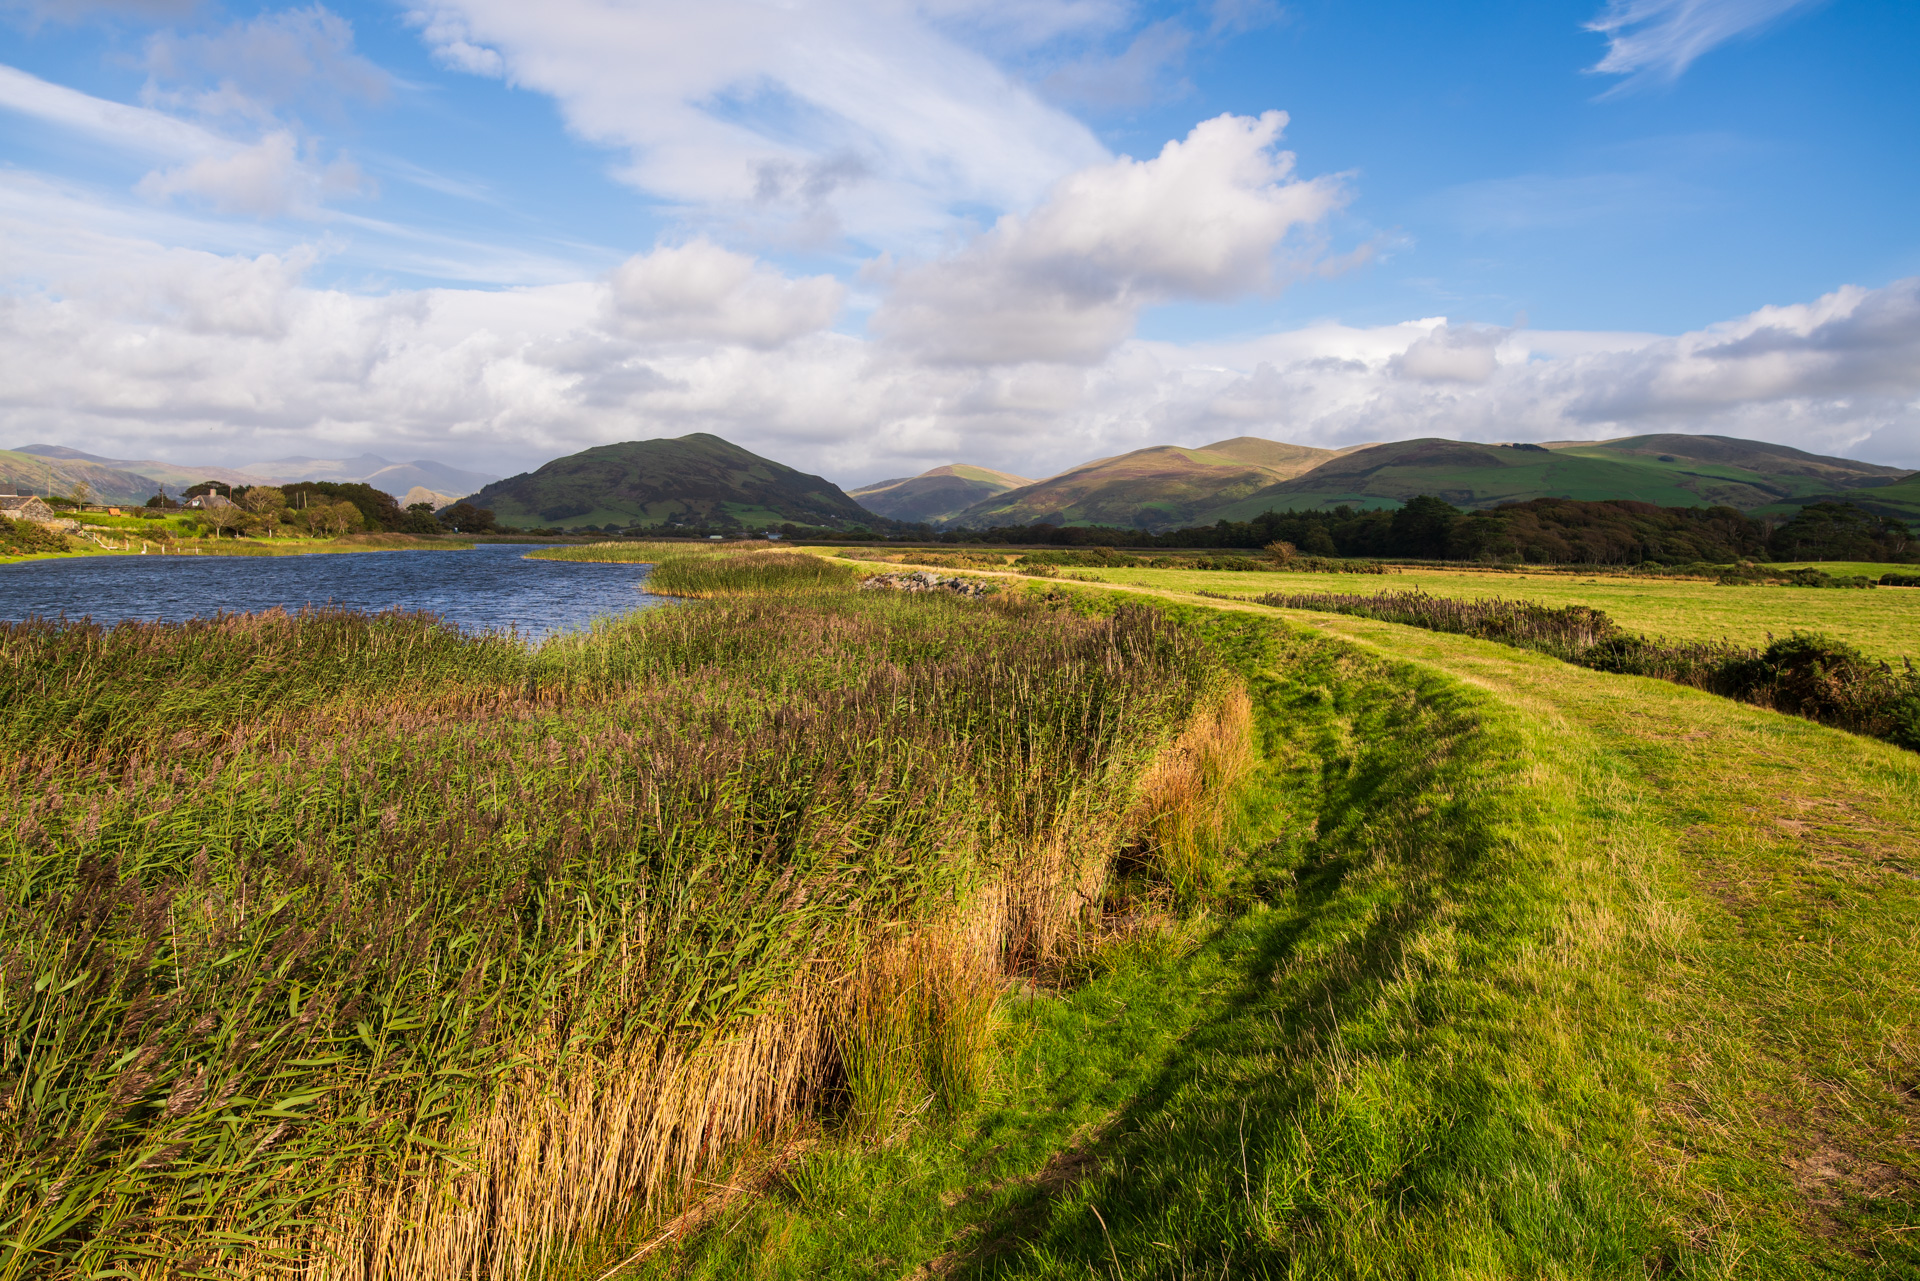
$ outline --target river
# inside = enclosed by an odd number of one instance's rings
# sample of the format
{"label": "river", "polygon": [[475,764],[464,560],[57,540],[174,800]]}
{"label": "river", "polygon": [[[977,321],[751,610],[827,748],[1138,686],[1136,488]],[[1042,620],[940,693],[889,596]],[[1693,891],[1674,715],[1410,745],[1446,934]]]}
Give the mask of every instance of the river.
{"label": "river", "polygon": [[430,611],[468,631],[513,630],[531,639],[584,626],[597,616],[615,615],[667,603],[640,588],[649,566],[524,560],[529,545],[496,544],[466,550],[380,551],[279,556],[94,556],[21,562],[0,567],[0,621],[19,621],[34,616],[80,618],[106,623],[130,619],[176,621],[220,613],[328,605],[372,612],[393,608]]}

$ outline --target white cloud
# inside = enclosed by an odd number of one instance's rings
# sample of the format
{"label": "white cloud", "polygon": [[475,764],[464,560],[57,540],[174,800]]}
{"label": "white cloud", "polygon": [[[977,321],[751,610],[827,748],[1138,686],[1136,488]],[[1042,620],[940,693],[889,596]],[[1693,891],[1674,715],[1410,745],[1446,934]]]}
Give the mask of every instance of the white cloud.
{"label": "white cloud", "polygon": [[1498,367],[1498,349],[1507,331],[1474,327],[1457,327],[1442,323],[1391,361],[1389,366],[1398,376],[1429,382],[1485,383]]}
{"label": "white cloud", "polygon": [[701,239],[683,246],[663,248],[630,258],[611,277],[611,303],[617,330],[633,338],[678,342],[704,340],[772,349],[830,325],[845,301],[845,287],[831,275],[792,280],[766,265]]}
{"label": "white cloud", "polygon": [[839,303],[831,281],[783,278],[765,264],[698,242],[638,257],[607,280],[504,290],[430,289],[369,298],[302,284],[312,254],[210,255],[91,232],[54,283],[0,295],[0,440],[49,439],[116,456],[168,456],[205,462],[365,448],[515,470],[606,441],[711,430],[763,454],[852,482],[962,459],[1036,475],[1135,447],[1252,434],[1325,446],[1426,435],[1488,440],[1594,438],[1666,430],[1729,434],[1920,466],[1920,280],[1836,293],[1678,336],[1489,330],[1429,319],[1363,329],[1327,323],[1224,345],[1126,341],[1094,364],[944,365],[820,326]]}
{"label": "white cloud", "polygon": [[289,129],[276,128],[249,145],[162,111],[113,102],[53,84],[10,67],[0,66],[0,105],[96,139],[145,159],[178,162],[145,175],[135,189],[156,202],[181,194],[202,198],[216,210],[268,218],[290,213],[313,217],[327,198],[364,193],[368,186],[350,160],[321,161],[311,140],[302,144]]}
{"label": "white cloud", "polygon": [[139,154],[174,158],[197,157],[221,151],[228,145],[221,137],[201,127],[158,111],[102,99],[44,80],[9,66],[0,65],[0,106]]}
{"label": "white cloud", "polygon": [[497,50],[474,43],[466,24],[455,14],[444,11],[415,11],[410,15],[437,62],[456,71],[489,78],[502,78],[505,74],[505,61]]}
{"label": "white cloud", "polygon": [[[1339,179],[1294,179],[1292,154],[1273,150],[1287,119],[1283,113],[1269,112],[1257,119],[1223,116],[1205,122],[1146,162],[1125,158],[1080,170],[1059,182],[1042,205],[1025,215],[1009,215],[954,255],[897,272],[891,294],[872,319],[877,334],[932,361],[957,364],[1097,360],[1130,334],[1140,308],[1172,299],[1221,299],[1270,288],[1277,282],[1276,257],[1297,233],[1309,232],[1346,199]],[[1281,271],[1298,271],[1311,259],[1311,244]]]}
{"label": "white cloud", "polygon": [[356,167],[342,160],[323,166],[301,155],[301,146],[291,132],[279,129],[252,146],[232,148],[176,168],[150,173],[135,187],[140,194],[156,201],[183,194],[202,198],[218,211],[268,218],[294,213],[312,215],[327,197],[358,194],[364,190],[364,182]]}
{"label": "white cloud", "polygon": [[[325,105],[343,95],[377,101],[390,91],[391,77],[355,51],[352,24],[318,4],[311,7],[272,12],[210,32],[184,35],[169,31],[153,35],[147,43],[146,65],[155,82],[149,89],[151,101],[188,105],[207,114],[239,114],[253,116],[303,100]],[[157,86],[169,83],[195,86],[169,93]],[[209,80],[218,86],[211,90],[197,88]]]}
{"label": "white cloud", "polygon": [[[440,0],[412,14],[427,43],[445,63],[552,95],[573,131],[626,155],[616,175],[700,219],[767,226],[788,218],[814,238],[835,231],[894,246],[934,244],[957,206],[1027,207],[1061,174],[1104,159],[1105,151],[1082,124],[1052,107],[945,28],[976,20],[1024,38],[1105,18],[1107,6],[1039,5],[1024,29],[1016,5],[948,6],[929,16],[908,5],[834,0],[799,7],[724,0],[698,6],[634,5],[608,0],[555,0],[532,6],[513,0]],[[804,172],[825,159],[856,156],[866,177],[831,191],[831,225],[804,192],[762,182],[765,173]]]}
{"label": "white cloud", "polygon": [[1608,38],[1608,53],[1591,69],[1597,73],[1671,80],[1678,78],[1699,57],[1729,40],[1754,34],[1763,26],[1797,10],[1808,8],[1823,0],[1608,0],[1606,8],[1585,27]]}

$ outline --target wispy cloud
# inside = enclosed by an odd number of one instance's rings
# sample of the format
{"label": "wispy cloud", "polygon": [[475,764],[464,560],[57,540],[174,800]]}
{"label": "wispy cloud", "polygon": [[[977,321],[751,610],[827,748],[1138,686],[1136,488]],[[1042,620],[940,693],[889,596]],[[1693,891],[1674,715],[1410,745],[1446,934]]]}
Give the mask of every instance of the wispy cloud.
{"label": "wispy cloud", "polygon": [[1825,0],[1610,0],[1604,10],[1585,27],[1608,38],[1608,53],[1590,70],[1597,73],[1630,77],[1629,83],[1651,80],[1675,81],[1696,59],[1729,40],[1754,34],[1765,25],[1800,10],[1811,8]]}
{"label": "wispy cloud", "polygon": [[[512,0],[427,0],[410,16],[430,49],[447,65],[551,95],[575,134],[623,154],[614,175],[708,228],[742,222],[768,228],[784,217],[811,229],[826,213],[849,236],[887,250],[926,250],[950,232],[954,210],[1028,206],[1064,174],[1110,158],[1090,128],[1037,95],[991,59],[960,42],[916,7],[833,0],[801,7],[723,0],[692,8],[590,0],[556,0],[534,7]],[[933,5],[937,17],[992,27],[996,40],[1020,42],[1109,20],[1106,4],[964,4]],[[848,156],[858,159],[859,177],[823,194],[820,183],[766,181],[768,175],[812,175]]]}

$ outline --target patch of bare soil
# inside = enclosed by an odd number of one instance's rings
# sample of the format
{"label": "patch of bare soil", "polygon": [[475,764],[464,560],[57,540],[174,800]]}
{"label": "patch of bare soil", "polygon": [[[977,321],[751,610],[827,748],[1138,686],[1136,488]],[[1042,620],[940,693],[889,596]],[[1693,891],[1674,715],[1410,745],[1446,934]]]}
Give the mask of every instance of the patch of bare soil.
{"label": "patch of bare soil", "polygon": [[1803,1200],[1802,1219],[1813,1233],[1855,1253],[1866,1254],[1863,1243],[1846,1241],[1849,1231],[1842,1217],[1848,1202],[1913,1196],[1920,1185],[1909,1171],[1876,1157],[1817,1114],[1788,1113],[1775,1109],[1763,1109],[1761,1114],[1793,1143],[1781,1157],[1785,1173]]}

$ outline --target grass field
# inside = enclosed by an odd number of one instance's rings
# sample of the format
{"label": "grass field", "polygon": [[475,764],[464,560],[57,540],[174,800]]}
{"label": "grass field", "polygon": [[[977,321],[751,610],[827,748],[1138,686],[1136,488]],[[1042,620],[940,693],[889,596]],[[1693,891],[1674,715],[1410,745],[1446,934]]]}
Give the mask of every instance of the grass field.
{"label": "grass field", "polygon": [[1162,910],[1157,928],[1115,930],[1084,985],[1023,990],[1001,1007],[1008,1066],[982,1107],[880,1147],[827,1134],[773,1179],[615,1275],[631,1277],[1907,1277],[1920,1268],[1920,1158],[1911,1141],[1920,1013],[1920,768],[1895,749],[1656,682],[1596,674],[1487,643],[1337,616],[1295,617],[1327,638],[1207,625],[1252,672],[1267,765],[1244,794],[1239,855],[1184,916]]}
{"label": "grass field", "polygon": [[1506,597],[1557,605],[1583,604],[1602,609],[1624,627],[1679,640],[1721,640],[1764,647],[1769,632],[1782,636],[1796,630],[1822,631],[1849,641],[1875,657],[1896,662],[1909,655],[1920,661],[1920,590],[1892,588],[1854,590],[1722,585],[1696,580],[1410,568],[1381,578],[1277,573],[1218,573],[1172,570],[1076,570],[1103,581],[1177,592],[1213,591],[1249,598],[1268,592],[1419,590],[1455,598]]}
{"label": "grass field", "polygon": [[[0,633],[0,784],[16,817],[0,837],[0,1082],[0,1278],[259,1274],[336,1250],[312,1278],[452,1276],[578,1281],[649,1277],[1040,1278],[1906,1278],[1920,1272],[1920,758],[1880,743],[1657,681],[1600,673],[1488,642],[1345,616],[1016,577],[991,601],[814,587],[780,555],[726,551],[686,558],[716,597],[527,648],[406,619],[331,615],[95,631],[25,626]],[[1189,574],[1207,589],[1261,575]],[[1896,593],[1797,591],[1858,601]]]}

